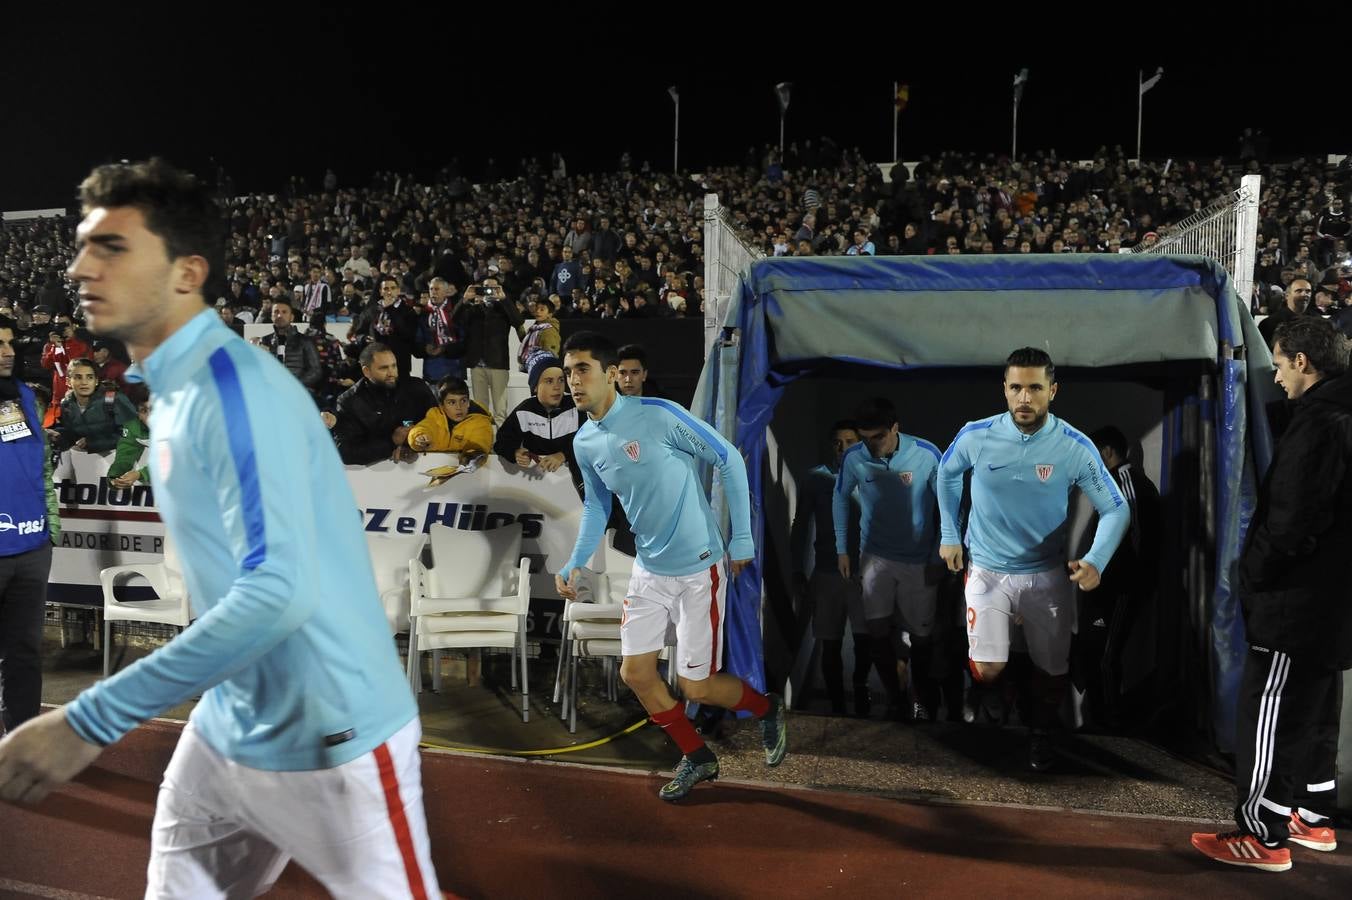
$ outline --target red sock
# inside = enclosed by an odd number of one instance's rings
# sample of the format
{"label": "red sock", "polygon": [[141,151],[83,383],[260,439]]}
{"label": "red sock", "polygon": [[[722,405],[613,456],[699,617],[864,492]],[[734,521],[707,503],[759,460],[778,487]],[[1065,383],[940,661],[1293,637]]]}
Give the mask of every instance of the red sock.
{"label": "red sock", "polygon": [[734,711],[747,711],[757,718],[762,718],[768,713],[770,708],[768,698],[763,694],[756,691],[743,681],[743,688],[742,697],[733,708]]}
{"label": "red sock", "polygon": [[651,721],[663,729],[678,746],[684,755],[689,755],[706,746],[704,742],[685,713],[684,703],[678,702],[672,708],[651,716]]}

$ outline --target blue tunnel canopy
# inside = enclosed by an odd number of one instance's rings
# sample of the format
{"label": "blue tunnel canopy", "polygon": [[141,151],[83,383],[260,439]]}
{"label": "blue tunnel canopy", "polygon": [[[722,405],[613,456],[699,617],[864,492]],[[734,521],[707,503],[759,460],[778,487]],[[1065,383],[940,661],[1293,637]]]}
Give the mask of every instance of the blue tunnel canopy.
{"label": "blue tunnel canopy", "polygon": [[787,384],[826,361],[893,370],[1000,365],[1012,347],[1044,347],[1060,367],[1113,368],[1187,361],[1211,363],[1217,374],[1215,402],[1204,407],[1216,430],[1215,454],[1208,461],[1215,486],[1215,564],[1208,636],[1213,678],[1212,711],[1214,735],[1221,749],[1229,749],[1244,644],[1242,620],[1230,578],[1253,507],[1257,480],[1271,459],[1271,440],[1263,408],[1272,395],[1270,356],[1224,268],[1206,257],[1156,255],[1033,255],[777,258],[758,261],[743,278],[725,322],[725,340],[708,356],[693,407],[736,443],[748,463],[757,558],[730,587],[727,616],[729,670],[764,688],[760,584],[764,565],[763,468],[768,425]]}

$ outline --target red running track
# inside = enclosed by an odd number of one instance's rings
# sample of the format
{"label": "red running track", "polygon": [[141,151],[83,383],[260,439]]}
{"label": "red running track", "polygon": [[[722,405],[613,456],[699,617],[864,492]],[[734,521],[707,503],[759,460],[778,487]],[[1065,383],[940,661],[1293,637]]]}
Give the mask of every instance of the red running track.
{"label": "red running track", "polygon": [[[1245,898],[1352,898],[1352,850],[1321,854],[1293,846],[1294,868],[1286,873],[1243,872],[1203,859],[1187,845],[1194,823],[1012,807],[919,804],[872,796],[741,783],[702,785],[684,804],[666,805],[655,796],[661,778],[587,767],[428,752],[422,761],[432,848],[443,888],[467,898],[790,898],[919,896],[1072,898],[1153,896]],[[156,786],[180,729],[168,723],[151,723],[115,745],[79,782],[30,810],[0,804],[0,897],[141,897]],[[272,897],[323,897],[318,886],[294,865],[287,870]]]}

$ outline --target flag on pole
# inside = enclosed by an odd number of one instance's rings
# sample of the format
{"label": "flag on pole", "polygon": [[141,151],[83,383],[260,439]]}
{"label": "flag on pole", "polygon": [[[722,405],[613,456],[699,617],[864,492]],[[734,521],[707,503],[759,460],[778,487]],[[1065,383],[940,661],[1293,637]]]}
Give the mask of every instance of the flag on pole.
{"label": "flag on pole", "polygon": [[895,95],[895,103],[896,111],[900,112],[905,110],[909,101],[909,85],[904,83],[896,86]]}
{"label": "flag on pole", "polygon": [[1029,69],[1023,68],[1014,78],[1013,84],[1015,104],[1020,102],[1024,90],[1024,86],[1028,79],[1028,75]]}
{"label": "flag on pole", "polygon": [[776,84],[775,89],[780,107],[781,113],[785,113],[789,107],[790,99],[790,93],[792,86],[792,82],[783,82]]}
{"label": "flag on pole", "polygon": [[668,93],[674,103],[679,101],[679,93],[677,87],[673,85],[668,88]]}
{"label": "flag on pole", "polygon": [[1160,81],[1163,72],[1163,68],[1159,67],[1154,75],[1150,78],[1140,83],[1140,95],[1142,96],[1156,85]]}

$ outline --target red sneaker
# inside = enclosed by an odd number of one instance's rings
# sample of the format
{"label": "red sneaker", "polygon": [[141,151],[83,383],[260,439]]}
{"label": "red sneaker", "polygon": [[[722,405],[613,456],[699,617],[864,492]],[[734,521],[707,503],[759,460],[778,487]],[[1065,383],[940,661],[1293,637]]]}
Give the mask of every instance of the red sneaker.
{"label": "red sneaker", "polygon": [[1313,850],[1324,852],[1329,852],[1335,850],[1337,846],[1336,836],[1333,829],[1326,826],[1306,824],[1300,817],[1298,813],[1293,812],[1289,826],[1289,837],[1291,841]]}
{"label": "red sneaker", "polygon": [[1192,835],[1191,842],[1194,847],[1208,857],[1222,863],[1268,871],[1285,871],[1291,868],[1290,850],[1284,847],[1276,848],[1265,847],[1255,836],[1239,831],[1218,834],[1196,833]]}

